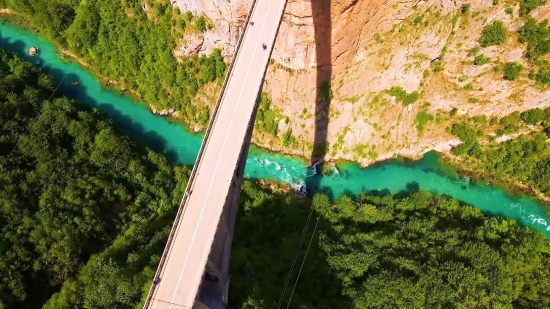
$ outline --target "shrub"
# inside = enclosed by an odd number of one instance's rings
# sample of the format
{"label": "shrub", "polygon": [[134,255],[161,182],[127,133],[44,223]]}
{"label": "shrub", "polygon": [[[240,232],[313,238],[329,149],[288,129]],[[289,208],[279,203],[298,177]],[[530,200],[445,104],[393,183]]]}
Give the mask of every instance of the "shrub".
{"label": "shrub", "polygon": [[479,99],[474,97],[470,97],[468,100],[468,103],[475,103],[479,102]]}
{"label": "shrub", "polygon": [[484,47],[503,44],[508,36],[508,31],[506,27],[502,21],[496,20],[491,24],[485,26],[482,32],[480,39],[480,46]]}
{"label": "shrub", "polygon": [[521,118],[525,123],[530,124],[537,124],[546,119],[546,115],[545,111],[539,108],[535,108],[521,113]]}
{"label": "shrub", "polygon": [[197,28],[200,32],[203,32],[207,30],[207,24],[206,19],[203,14],[195,21],[195,24]]}
{"label": "shrub", "polygon": [[420,15],[416,17],[415,16],[414,23],[416,25],[417,25],[421,23],[424,17],[424,15]]}
{"label": "shrub", "polygon": [[193,17],[193,13],[190,11],[186,11],[185,15],[185,19],[189,22],[192,21]]}
{"label": "shrub", "polygon": [[409,94],[403,88],[399,86],[395,86],[388,90],[387,89],[387,93],[391,96],[395,96],[396,100],[401,102],[405,106],[409,105],[417,101],[419,97],[419,95],[417,91],[415,91]]}
{"label": "shrub", "polygon": [[436,73],[443,70],[443,64],[441,60],[435,60],[437,61],[433,61],[430,65],[434,73]]}
{"label": "shrub", "polygon": [[504,126],[515,125],[517,125],[521,119],[521,114],[517,111],[516,111],[504,117],[500,120],[500,124]]}
{"label": "shrub", "polygon": [[548,67],[543,67],[538,70],[534,70],[530,72],[529,77],[529,78],[538,82],[538,83],[545,84],[550,84],[550,68]]}
{"label": "shrub", "polygon": [[480,52],[481,48],[479,45],[476,45],[476,46],[468,50],[468,52],[467,56],[469,57],[474,56],[478,54]]}
{"label": "shrub", "polygon": [[472,90],[474,89],[472,84],[471,83],[469,83],[467,84],[463,87],[465,90]]}
{"label": "shrub", "polygon": [[462,140],[460,141],[467,143],[472,142],[477,140],[477,134],[469,124],[465,123],[456,123],[452,125],[451,129],[451,133],[457,136]]}
{"label": "shrub", "polygon": [[466,3],[462,5],[461,9],[461,13],[463,14],[467,14],[469,11],[471,6],[470,3]]}
{"label": "shrub", "polygon": [[485,115],[477,115],[471,118],[475,123],[484,124],[487,122],[487,119]]}
{"label": "shrub", "polygon": [[493,0],[492,4],[494,5],[498,5],[499,1],[500,0]]}
{"label": "shrub", "polygon": [[473,64],[477,66],[483,65],[489,63],[491,59],[482,54],[475,57]]}
{"label": "shrub", "polygon": [[509,14],[510,15],[514,14],[513,13],[513,8],[511,7],[509,7],[505,9],[505,13]]}
{"label": "shrub", "polygon": [[549,52],[550,52],[550,43],[547,39],[550,35],[550,30],[548,29],[549,21],[545,20],[537,24],[537,20],[531,17],[526,17],[525,24],[518,31],[519,36],[518,41],[521,43],[526,43],[528,44],[526,53],[526,57],[529,58],[536,59],[541,56]]}
{"label": "shrub", "polygon": [[456,115],[458,111],[458,108],[454,107],[453,107],[449,113],[450,116],[452,117]]}
{"label": "shrub", "polygon": [[414,123],[416,124],[417,128],[419,131],[423,131],[424,127],[428,122],[433,120],[433,116],[428,113],[425,112],[425,111],[421,111],[417,113]]}
{"label": "shrub", "polygon": [[512,81],[518,79],[523,69],[524,68],[522,64],[518,62],[509,62],[504,65],[503,75],[504,79]]}
{"label": "shrub", "polygon": [[533,10],[544,4],[548,0],[520,0],[520,15],[525,15],[527,14]]}

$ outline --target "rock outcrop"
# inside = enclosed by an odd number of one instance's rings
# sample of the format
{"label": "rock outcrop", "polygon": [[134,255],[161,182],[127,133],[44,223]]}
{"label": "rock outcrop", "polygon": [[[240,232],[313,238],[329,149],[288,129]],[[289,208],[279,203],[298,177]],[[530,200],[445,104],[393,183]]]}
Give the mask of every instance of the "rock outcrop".
{"label": "rock outcrop", "polygon": [[[272,99],[272,107],[291,122],[281,121],[278,130],[283,133],[290,128],[300,147],[283,147],[279,138],[255,133],[254,142],[260,146],[309,158],[314,148],[313,141],[326,140],[329,144],[325,159],[339,158],[357,161],[365,165],[374,161],[393,157],[397,154],[417,157],[429,149],[449,150],[449,143],[454,137],[445,132],[445,127],[453,121],[448,116],[450,109],[457,108],[458,114],[500,116],[514,111],[550,105],[550,93],[536,89],[526,75],[516,82],[504,81],[499,73],[493,72],[493,65],[507,61],[520,61],[529,66],[522,56],[525,49],[512,35],[503,45],[484,48],[480,52],[491,58],[492,65],[472,66],[473,56],[468,56],[468,50],[475,46],[485,25],[497,19],[503,21],[511,31],[516,31],[523,23],[516,4],[513,15],[506,13],[507,4],[492,5],[491,0],[289,0],[274,48],[263,89]],[[215,47],[222,47],[229,59],[232,54],[252,0],[177,0],[176,4],[183,11],[190,10],[196,14],[206,14],[214,23],[214,30],[205,32],[203,45],[198,53],[207,53]],[[408,92],[418,91],[420,99],[414,105],[404,106],[386,92],[396,85]],[[432,125],[422,132],[416,131],[415,118],[419,111],[425,111],[433,115],[444,113],[438,126]],[[537,18],[550,17],[550,6],[546,5],[530,13]],[[330,102],[322,98],[320,86],[330,80]],[[461,6],[467,2],[472,5],[468,14],[459,13]],[[434,61],[441,62],[441,71],[433,70]]]}

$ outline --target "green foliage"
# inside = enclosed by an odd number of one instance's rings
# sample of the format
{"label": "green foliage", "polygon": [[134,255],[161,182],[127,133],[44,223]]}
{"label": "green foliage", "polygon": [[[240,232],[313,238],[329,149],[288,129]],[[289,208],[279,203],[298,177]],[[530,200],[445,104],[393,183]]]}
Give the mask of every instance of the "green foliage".
{"label": "green foliage", "polygon": [[481,124],[485,124],[487,121],[487,119],[485,115],[477,115],[471,118],[475,123]]}
{"label": "green foliage", "polygon": [[292,130],[291,128],[287,128],[289,129],[283,134],[282,139],[282,145],[285,147],[292,145],[296,143],[296,139],[295,138],[292,134]]}
{"label": "green foliage", "polygon": [[455,116],[457,114],[458,110],[458,108],[454,107],[450,110],[449,114],[451,117]]}
{"label": "green foliage", "polygon": [[424,17],[424,15],[420,15],[416,17],[415,18],[413,21],[415,25],[417,25],[421,23]]}
{"label": "green foliage", "polygon": [[279,112],[271,108],[271,100],[267,93],[262,92],[260,96],[258,105],[258,109],[255,121],[255,128],[260,132],[266,133],[274,137],[278,135],[278,125],[280,118]]}
{"label": "green foliage", "polygon": [[444,63],[440,60],[434,60],[436,61],[432,61],[430,65],[432,69],[433,72],[436,73],[442,71],[444,69],[443,64]]}
{"label": "green foliage", "polygon": [[[225,76],[226,67],[220,50],[216,49],[210,56],[189,57],[178,63],[173,54],[177,42],[181,37],[181,32],[176,29],[185,28],[176,21],[185,19],[189,25],[193,17],[190,12],[179,16],[168,1],[149,3],[149,19],[140,1],[115,1],[105,0],[83,1],[59,1],[33,0],[31,1],[8,1],[7,7],[30,21],[36,26],[57,45],[68,50],[90,66],[93,72],[117,81],[121,89],[131,89],[142,99],[152,104],[158,109],[172,108],[180,112],[186,122],[194,124],[198,108],[204,116],[206,106],[196,107],[191,101],[205,84]],[[198,24],[208,26],[203,16],[197,19]],[[205,126],[207,122],[202,115],[199,124]]]}
{"label": "green foliage", "polygon": [[472,155],[475,153],[479,152],[480,147],[477,141],[478,135],[476,131],[467,123],[456,123],[452,125],[450,132],[455,135],[459,137],[462,143],[456,147],[452,148],[452,153],[456,155],[460,155],[468,153],[468,154]]}
{"label": "green foliage", "polygon": [[468,103],[478,103],[479,101],[479,99],[474,97],[469,97],[468,99]]}
{"label": "green foliage", "polygon": [[539,69],[534,69],[530,72],[529,77],[529,78],[534,80],[539,83],[545,85],[550,84],[550,67],[546,66]]}
{"label": "green foliage", "polygon": [[469,11],[471,7],[471,4],[470,3],[466,3],[461,6],[461,13],[463,14],[467,14]]}
{"label": "green foliage", "polygon": [[481,50],[481,47],[478,45],[477,45],[472,48],[468,50],[467,56],[469,57],[477,55]]}
{"label": "green foliage", "polygon": [[[539,190],[545,194],[550,194],[550,184],[548,176],[550,171],[550,156],[545,136],[537,131],[527,135],[523,134],[501,143],[497,143],[482,149],[476,146],[474,140],[477,133],[470,127],[461,124],[453,125],[452,132],[460,137],[466,146],[461,145],[452,150],[454,154],[461,155],[469,155],[477,158],[481,169],[485,171],[486,175],[494,179],[509,178],[511,174],[515,179],[532,188]],[[497,135],[509,134],[517,132],[522,121],[531,125],[541,125],[546,128],[545,124],[550,121],[550,108],[543,110],[537,108],[520,113],[516,112],[500,119],[500,124],[503,128],[498,131]],[[498,123],[494,117],[489,124],[493,125]]]}
{"label": "green foliage", "polygon": [[480,43],[481,47],[486,47],[494,45],[499,45],[505,42],[508,36],[508,30],[502,21],[496,20],[492,24],[486,25],[482,31],[480,39]]}
{"label": "green foliage", "polygon": [[417,101],[419,97],[419,95],[417,91],[415,91],[411,93],[407,93],[402,87],[398,86],[395,86],[390,89],[386,91],[389,95],[395,97],[397,101],[402,102],[403,106],[407,106]]}
{"label": "green foliage", "polygon": [[509,62],[504,65],[503,74],[504,79],[512,81],[519,79],[520,75],[524,68],[522,64],[518,62]]}
{"label": "green foliage", "polygon": [[196,28],[201,32],[203,32],[210,28],[204,15],[201,15],[197,20],[196,18],[195,24]]}
{"label": "green foliage", "polygon": [[[344,196],[334,203],[318,197],[313,202],[316,209],[332,228],[320,230],[319,242],[330,268],[342,286],[344,295],[349,297],[354,305],[349,308],[476,308],[483,304],[495,308],[513,307],[515,303],[526,307],[547,308],[550,302],[550,286],[544,278],[549,274],[548,241],[541,232],[523,228],[515,221],[486,217],[478,210],[468,206],[462,206],[455,200],[432,196],[424,192],[415,192],[404,198],[362,196],[356,201]],[[512,245],[509,239],[521,239]],[[517,270],[521,266],[527,273]],[[544,275],[532,277],[542,271]]]}
{"label": "green foliage", "polygon": [[529,16],[525,17],[525,23],[518,31],[519,36],[518,41],[521,43],[528,43],[527,49],[525,55],[527,58],[536,59],[550,52],[550,41],[547,39],[550,35],[550,30],[548,29],[549,21],[545,20],[537,24],[537,20]]}
{"label": "green foliage", "polygon": [[474,90],[473,85],[470,83],[466,84],[463,88],[466,90],[470,90],[468,91]]}
{"label": "green foliage", "polygon": [[547,0],[520,0],[520,15],[525,15],[529,13],[533,10],[541,6],[547,2]]}
{"label": "green foliage", "polygon": [[509,7],[505,9],[505,13],[509,14],[510,15],[514,14],[513,13],[513,8],[511,7]]}
{"label": "green foliage", "polygon": [[427,69],[423,71],[423,78],[425,78],[429,77],[430,74],[429,69],[428,71]]}
{"label": "green foliage", "polygon": [[499,4],[499,0],[493,0],[492,4],[494,5],[498,5]]}
{"label": "green foliage", "polygon": [[433,116],[428,113],[424,111],[421,111],[417,113],[414,123],[415,123],[417,128],[419,132],[422,132],[424,129],[425,125],[429,122],[433,120]]}
{"label": "green foliage", "polygon": [[521,114],[521,118],[525,123],[533,125],[538,124],[543,121],[550,121],[550,108],[543,110],[539,108],[535,108],[535,109],[528,110],[522,113]]}
{"label": "green foliage", "polygon": [[188,11],[186,12],[184,17],[187,22],[191,22],[193,18],[194,17],[192,12],[190,11]]}
{"label": "green foliage", "polygon": [[[142,289],[152,277],[132,277],[146,267],[155,268],[159,260],[151,259],[152,255],[162,251],[167,233],[159,234],[168,222],[160,226],[153,222],[167,216],[172,218],[179,204],[182,188],[190,172],[185,168],[170,166],[165,157],[133,141],[128,133],[116,127],[108,117],[96,109],[90,110],[75,102],[56,94],[50,98],[56,86],[54,80],[29,63],[0,48],[0,161],[3,165],[0,174],[0,308],[40,308],[43,302],[65,282],[63,291],[70,286],[70,293],[50,308],[120,308],[124,305],[134,306],[140,301]],[[83,274],[78,272],[90,259],[115,244],[129,249],[113,257],[114,265],[107,257]],[[148,243],[157,236],[156,251],[146,250]],[[90,277],[87,282],[75,284],[76,275]],[[113,296],[115,300],[106,299],[107,294]],[[126,271],[119,270],[121,266],[126,267]],[[132,259],[126,257],[132,252]]]}
{"label": "green foliage", "polygon": [[477,66],[478,66],[490,63],[490,58],[482,54],[475,57],[473,64]]}
{"label": "green foliage", "polygon": [[458,136],[464,144],[465,143],[471,143],[476,141],[477,139],[477,135],[475,131],[469,124],[465,123],[457,123],[453,124],[451,129],[451,133]]}
{"label": "green foliage", "polygon": [[[483,302],[488,308],[508,308],[518,304],[531,308],[548,308],[550,285],[545,278],[550,276],[550,243],[541,232],[521,227],[516,221],[487,216],[471,206],[461,206],[457,201],[419,191],[401,197],[364,195],[354,199],[344,196],[333,202],[325,194],[317,194],[311,199],[285,195],[247,181],[243,184],[232,250],[231,265],[230,304],[231,308],[274,308],[281,293],[311,205],[318,214],[313,216],[303,242],[310,240],[316,217],[320,216],[318,228],[291,302],[290,308],[333,309],[350,308],[476,308]],[[303,245],[297,261],[304,257],[306,251]],[[294,272],[291,283],[297,277]],[[287,295],[283,302],[286,307]]]}

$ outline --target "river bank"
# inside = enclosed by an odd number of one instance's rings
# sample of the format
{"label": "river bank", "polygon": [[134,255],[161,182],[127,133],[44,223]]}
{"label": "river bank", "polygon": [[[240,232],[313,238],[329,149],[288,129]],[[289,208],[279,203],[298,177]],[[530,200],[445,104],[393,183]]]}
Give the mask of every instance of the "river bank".
{"label": "river bank", "polygon": [[[362,194],[391,195],[422,189],[434,194],[451,196],[466,204],[474,206],[486,213],[515,219],[523,225],[533,226],[550,236],[550,217],[542,205],[535,200],[524,197],[513,196],[501,189],[482,183],[471,183],[466,177],[458,176],[453,177],[440,162],[438,154],[434,152],[428,153],[419,161],[408,163],[408,159],[400,159],[377,164],[364,169],[354,162],[338,162],[332,172],[320,177],[321,171],[310,167],[301,159],[263,151],[253,147],[249,153],[245,170],[245,178],[272,181],[286,185],[302,193],[317,190],[324,192],[334,199],[343,195],[358,196]],[[189,132],[180,124],[171,123],[167,117],[154,116],[143,104],[137,104],[133,98],[110,91],[105,91],[94,75],[79,66],[63,60],[54,47],[42,38],[31,32],[6,23],[1,29],[0,46],[17,53],[22,58],[32,62],[40,61],[42,70],[51,75],[60,83],[59,89],[69,97],[80,101],[91,108],[96,108],[106,113],[116,123],[127,130],[138,139],[146,141],[151,148],[164,154],[171,163],[190,166],[194,163],[202,141],[202,136]],[[30,46],[39,46],[40,54],[35,57],[29,56],[26,52]],[[72,80],[78,80],[79,86],[75,87],[64,77],[70,72]]]}

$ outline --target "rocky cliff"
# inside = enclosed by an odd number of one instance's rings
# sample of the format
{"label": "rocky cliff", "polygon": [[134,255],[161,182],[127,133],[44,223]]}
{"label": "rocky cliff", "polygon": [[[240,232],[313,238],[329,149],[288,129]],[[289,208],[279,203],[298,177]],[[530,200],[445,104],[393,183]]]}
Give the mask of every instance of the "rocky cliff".
{"label": "rocky cliff", "polygon": [[[496,68],[506,61],[519,61],[529,68],[522,56],[527,46],[519,44],[515,32],[524,22],[519,16],[517,1],[503,1],[497,5],[488,0],[370,0],[342,0],[338,1],[318,0],[289,0],[275,46],[263,91],[268,93],[271,99],[271,108],[278,116],[278,135],[255,132],[254,142],[260,146],[306,157],[325,155],[326,159],[344,159],[357,161],[365,165],[374,161],[393,157],[398,154],[415,157],[430,149],[448,150],[455,141],[444,129],[460,117],[479,115],[501,116],[514,111],[550,105],[550,93],[527,78],[527,70],[518,81],[505,81]],[[173,3],[183,11],[191,10],[195,15],[204,13],[214,24],[214,28],[201,35],[199,53],[208,53],[215,47],[222,47],[229,58],[233,53],[233,49],[252,0],[179,0]],[[474,53],[471,48],[476,47],[483,27],[497,19],[504,22],[511,34],[504,44],[480,49]],[[549,17],[550,7],[546,5],[532,12],[532,16],[540,19]],[[478,66],[472,64],[475,54],[483,54],[490,59],[490,63]],[[400,101],[400,94],[415,93],[419,99],[407,105]],[[425,126],[419,126],[419,112],[430,117]],[[464,3],[472,4],[467,12],[460,12]],[[320,145],[323,151],[315,153],[316,145]]]}

